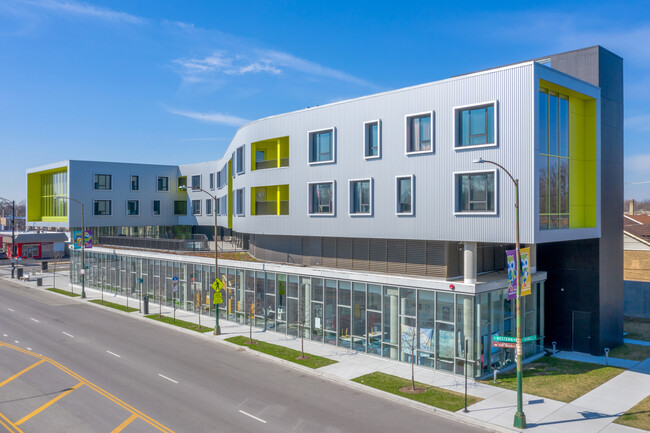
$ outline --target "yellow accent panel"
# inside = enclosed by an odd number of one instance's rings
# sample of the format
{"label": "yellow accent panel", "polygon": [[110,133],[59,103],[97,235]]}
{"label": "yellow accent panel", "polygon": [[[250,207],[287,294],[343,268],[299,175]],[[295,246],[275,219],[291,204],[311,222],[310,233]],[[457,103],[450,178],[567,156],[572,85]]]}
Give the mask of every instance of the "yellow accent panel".
{"label": "yellow accent panel", "polygon": [[[284,215],[288,214],[289,189],[289,185],[283,185],[262,186],[251,188],[251,215]],[[286,208],[283,212],[283,201]]]}
{"label": "yellow accent panel", "polygon": [[569,222],[570,228],[596,227],[597,181],[597,159],[596,100],[586,95],[541,79],[538,85],[543,88],[569,96]]}
{"label": "yellow accent panel", "polygon": [[233,223],[232,213],[233,209],[233,190],[232,183],[233,185],[232,172],[232,157],[228,162],[228,196],[227,194],[228,200],[228,228],[232,229]]}
{"label": "yellow accent panel", "polygon": [[[251,171],[261,169],[274,168],[288,165],[288,160],[283,164],[283,159],[287,159],[289,156],[289,137],[285,136],[251,143]],[[257,152],[264,152],[264,159],[259,161],[257,159]],[[260,163],[260,167],[258,167],[258,163]]]}
{"label": "yellow accent panel", "polygon": [[187,187],[187,176],[179,176],[177,179],[177,184],[178,192],[187,192],[187,189],[184,190],[179,187],[183,186]]}
{"label": "yellow accent panel", "polygon": [[27,205],[28,209],[27,218],[27,222],[39,222],[43,221],[52,222],[67,222],[67,203],[63,202],[59,203],[55,201],[54,196],[59,195],[63,196],[67,195],[68,185],[67,167],[58,167],[56,168],[27,174]]}

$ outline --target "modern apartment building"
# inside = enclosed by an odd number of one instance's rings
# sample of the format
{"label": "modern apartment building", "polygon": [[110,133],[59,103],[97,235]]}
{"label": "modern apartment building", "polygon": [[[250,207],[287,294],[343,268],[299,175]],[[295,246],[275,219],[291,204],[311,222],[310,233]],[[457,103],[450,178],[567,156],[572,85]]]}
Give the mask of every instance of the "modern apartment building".
{"label": "modern apartment building", "polygon": [[[221,229],[244,240],[252,255],[268,264],[226,262],[218,275],[227,282],[229,301],[221,305],[225,314],[243,322],[245,305],[254,302],[258,318],[270,320],[270,328],[296,335],[298,321],[304,317],[309,338],[406,361],[415,355],[418,363],[458,373],[464,371],[464,339],[469,340],[471,374],[479,376],[513,361],[512,350],[491,347],[493,335],[514,335],[514,302],[506,299],[505,253],[515,242],[515,186],[506,172],[480,159],[498,163],[520,181],[520,241],[531,249],[532,294],[524,297],[525,335],[538,337],[526,346],[526,355],[533,355],[556,340],[559,348],[595,353],[622,343],[622,258],[619,205],[622,201],[622,59],[601,47],[592,47],[430,83],[261,119],[240,127],[222,158],[191,165],[173,166],[80,161],[66,161],[28,170],[27,225],[80,228],[80,212],[53,196],[66,195],[85,204],[85,224],[98,234],[153,236],[190,232],[211,234],[216,211]],[[96,250],[97,266],[110,268],[112,284],[122,287],[148,275],[144,290],[168,300],[166,280],[184,274],[184,307],[195,308],[195,292],[209,295],[207,285],[215,271],[195,258],[154,262],[133,252],[108,255]],[[415,351],[406,350],[406,336],[418,334]],[[216,204],[198,187],[217,197]]]}

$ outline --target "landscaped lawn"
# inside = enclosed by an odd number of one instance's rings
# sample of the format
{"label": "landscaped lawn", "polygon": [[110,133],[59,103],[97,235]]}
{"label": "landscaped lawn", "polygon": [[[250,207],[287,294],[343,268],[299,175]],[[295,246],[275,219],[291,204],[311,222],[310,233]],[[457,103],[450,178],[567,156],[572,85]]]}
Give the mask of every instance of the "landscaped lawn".
{"label": "landscaped lawn", "polygon": [[202,326],[199,328],[198,324],[177,319],[174,321],[172,317],[160,316],[155,314],[144,316],[147,318],[159,321],[173,325],[203,333],[212,331],[214,328]]}
{"label": "landscaped lawn", "polygon": [[639,318],[625,317],[624,320],[624,330],[627,334],[625,338],[641,340],[646,341],[650,341],[650,319]]}
{"label": "landscaped lawn", "polygon": [[69,291],[64,290],[55,288],[47,288],[46,290],[60,294],[72,297],[77,297],[81,295],[79,294],[73,293]]}
{"label": "landscaped lawn", "polygon": [[[523,365],[523,392],[564,402],[572,401],[613,378],[626,370],[619,368],[567,360],[551,357],[544,357],[534,362]],[[516,390],[516,370],[512,370],[506,373],[499,374],[497,385],[490,380],[483,380],[484,383],[509,389]]]}
{"label": "landscaped lawn", "polygon": [[613,349],[609,352],[609,356],[613,358],[619,358],[631,360],[642,361],[650,357],[650,346],[646,346],[626,343]]}
{"label": "landscaped lawn", "polygon": [[301,352],[282,346],[255,340],[256,344],[246,344],[249,340],[249,338],[245,336],[237,336],[235,337],[226,338],[225,340],[238,345],[250,347],[250,349],[258,351],[314,369],[336,363],[337,361],[305,353],[305,356],[309,356],[311,358],[305,359],[295,359],[300,356]]}
{"label": "landscaped lawn", "polygon": [[[353,381],[397,395],[439,408],[454,412],[464,408],[464,394],[459,393],[416,382],[416,387],[424,388],[427,391],[417,394],[412,394],[401,392],[400,388],[412,386],[410,380],[380,372],[376,372],[355,378]],[[476,403],[482,400],[482,399],[468,395],[468,406]]]}
{"label": "landscaped lawn", "polygon": [[127,312],[131,312],[138,311],[138,309],[130,307],[127,308],[125,305],[104,301],[103,301],[99,299],[95,300],[91,300],[90,302],[100,305]]}
{"label": "landscaped lawn", "polygon": [[649,396],[614,421],[616,423],[644,430],[650,431],[650,396]]}

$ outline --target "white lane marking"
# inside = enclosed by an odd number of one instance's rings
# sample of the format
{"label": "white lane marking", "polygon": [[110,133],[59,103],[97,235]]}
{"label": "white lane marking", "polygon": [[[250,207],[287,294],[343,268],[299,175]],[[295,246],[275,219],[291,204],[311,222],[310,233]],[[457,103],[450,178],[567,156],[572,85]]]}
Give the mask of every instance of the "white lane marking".
{"label": "white lane marking", "polygon": [[66,332],[62,332],[63,334],[72,338],[74,338],[74,336]]}
{"label": "white lane marking", "polygon": [[121,356],[117,354],[107,350],[106,352],[116,357],[120,358]]}
{"label": "white lane marking", "polygon": [[15,311],[11,308],[8,308],[8,310],[13,312]]}
{"label": "white lane marking", "polygon": [[241,410],[237,410],[241,413],[254,419],[258,421],[266,424],[268,422],[264,420],[246,412]]}
{"label": "white lane marking", "polygon": [[3,337],[8,337],[8,334],[3,334]]}
{"label": "white lane marking", "polygon": [[29,319],[37,323],[40,323],[40,321],[34,318],[31,318]]}
{"label": "white lane marking", "polygon": [[168,377],[161,374],[157,374],[161,377],[172,382],[177,384],[179,382]]}
{"label": "white lane marking", "polygon": [[14,340],[14,343],[19,344],[19,340]]}
{"label": "white lane marking", "polygon": [[31,351],[33,350],[29,347],[27,347],[27,350]]}

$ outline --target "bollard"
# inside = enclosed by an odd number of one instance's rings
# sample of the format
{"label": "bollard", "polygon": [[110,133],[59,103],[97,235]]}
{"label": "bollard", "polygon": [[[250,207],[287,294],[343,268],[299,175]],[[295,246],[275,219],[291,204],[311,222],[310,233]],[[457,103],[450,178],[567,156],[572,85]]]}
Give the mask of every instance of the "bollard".
{"label": "bollard", "polygon": [[496,368],[493,373],[493,383],[497,383],[497,376],[499,372],[498,368],[497,370]]}
{"label": "bollard", "polygon": [[552,343],[553,349],[553,355],[557,354],[556,353],[556,348],[557,342],[553,341]]}
{"label": "bollard", "polygon": [[605,365],[608,365],[608,357],[610,349],[608,348],[604,348],[605,354]]}

